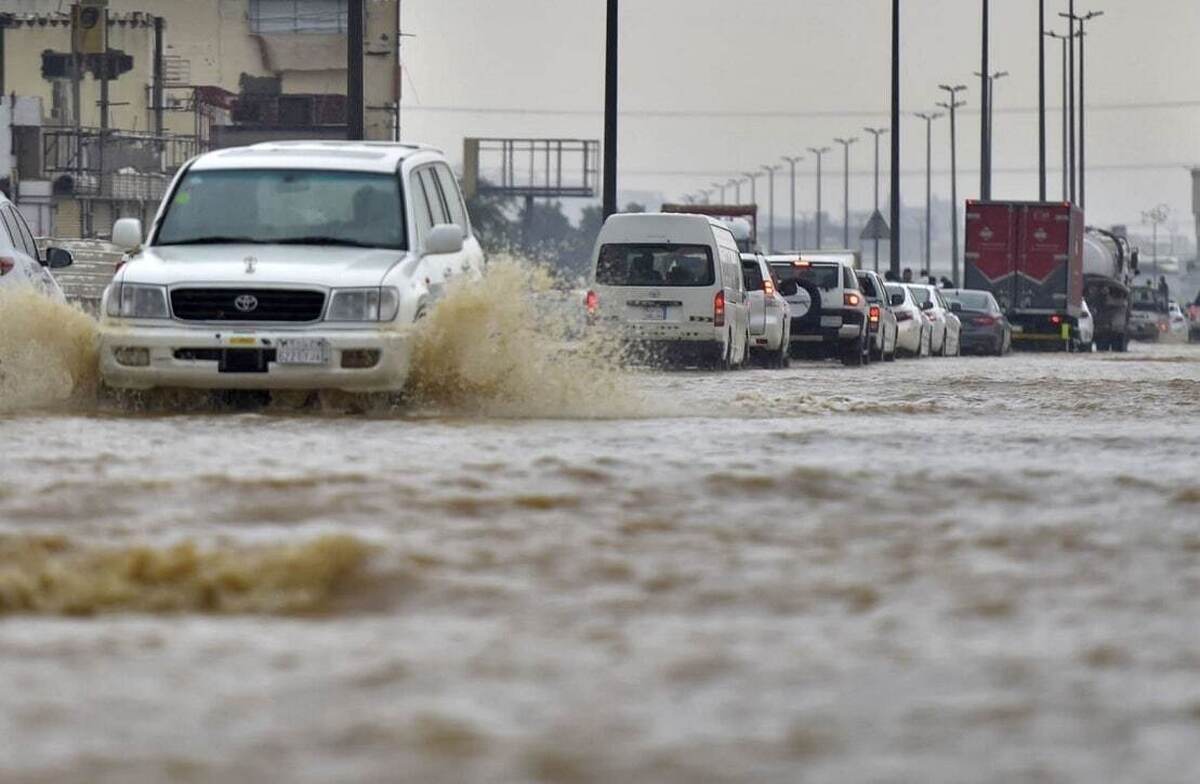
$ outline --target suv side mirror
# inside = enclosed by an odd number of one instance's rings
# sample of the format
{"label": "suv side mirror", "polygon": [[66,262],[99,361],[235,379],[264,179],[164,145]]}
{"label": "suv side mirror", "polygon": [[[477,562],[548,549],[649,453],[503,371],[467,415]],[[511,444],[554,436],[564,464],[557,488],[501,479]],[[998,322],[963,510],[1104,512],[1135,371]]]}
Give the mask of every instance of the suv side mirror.
{"label": "suv side mirror", "polygon": [[950,306],[951,312],[956,313],[960,313],[964,310],[960,302],[953,302]]}
{"label": "suv side mirror", "polygon": [[54,247],[49,247],[46,251],[46,266],[51,269],[60,269],[68,267],[73,264],[73,256],[70,251],[62,248]]}
{"label": "suv side mirror", "polygon": [[890,297],[890,305],[893,307],[899,307],[904,305],[905,299],[904,294],[900,293],[893,293]]}
{"label": "suv side mirror", "polygon": [[424,243],[424,255],[439,255],[457,253],[463,249],[464,243],[463,229],[454,224],[438,224],[432,228]]}
{"label": "suv side mirror", "polygon": [[799,287],[797,281],[794,279],[790,279],[781,283],[778,287],[779,292],[785,297],[794,296],[798,293]]}
{"label": "suv side mirror", "polygon": [[138,249],[142,244],[143,236],[141,220],[134,218],[122,218],[115,222],[112,233],[112,242],[121,249],[125,251],[132,251]]}

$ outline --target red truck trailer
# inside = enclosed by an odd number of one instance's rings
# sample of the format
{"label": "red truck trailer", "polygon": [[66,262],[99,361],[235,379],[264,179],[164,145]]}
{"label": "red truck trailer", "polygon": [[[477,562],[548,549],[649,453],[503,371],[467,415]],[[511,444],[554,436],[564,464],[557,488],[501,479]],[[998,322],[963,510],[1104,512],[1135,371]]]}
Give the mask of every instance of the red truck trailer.
{"label": "red truck trailer", "polygon": [[1068,343],[1081,315],[1084,289],[1083,261],[1084,217],[1078,206],[1063,202],[968,201],[966,209],[966,258],[964,284],[966,288],[991,291],[1012,323],[1014,342]]}

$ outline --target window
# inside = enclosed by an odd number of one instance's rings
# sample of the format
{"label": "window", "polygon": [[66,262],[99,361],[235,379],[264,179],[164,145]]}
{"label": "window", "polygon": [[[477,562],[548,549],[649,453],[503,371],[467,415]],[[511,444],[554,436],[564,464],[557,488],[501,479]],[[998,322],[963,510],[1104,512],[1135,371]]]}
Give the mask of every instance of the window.
{"label": "window", "polygon": [[839,274],[840,264],[818,263],[799,266],[785,262],[783,263],[773,263],[771,267],[781,281],[795,280],[800,281],[807,281],[827,291],[839,288]]}
{"label": "window", "polygon": [[842,267],[843,277],[843,287],[849,290],[855,290],[859,289],[859,285],[858,280],[853,270],[848,267]]}
{"label": "window", "polygon": [[764,283],[759,265],[757,261],[743,261],[742,265],[745,288],[749,291],[757,291],[763,289]]}
{"label": "window", "polygon": [[419,172],[414,172],[410,179],[410,195],[412,200],[415,223],[419,242],[423,242],[428,236],[435,222],[429,199],[423,184]]}
{"label": "window", "polygon": [[463,231],[465,237],[470,235],[470,227],[465,207],[456,181],[448,166],[441,164],[436,164],[433,169],[437,175],[451,223],[458,225]]}
{"label": "window", "polygon": [[259,35],[282,34],[328,34],[344,33],[347,29],[347,19],[348,9],[347,0],[249,0],[248,14],[251,32]]}
{"label": "window", "polygon": [[877,300],[882,298],[878,291],[873,278],[869,275],[863,274],[859,279],[860,286],[865,295],[870,299]]}
{"label": "window", "polygon": [[161,245],[248,241],[252,242],[358,246],[394,249],[406,249],[402,202],[395,175],[356,172],[304,170],[240,170],[190,171],[174,193],[154,243]]}
{"label": "window", "polygon": [[641,244],[604,244],[600,250],[595,281],[601,285],[626,286],[709,286],[715,282],[715,272],[710,248],[701,245]]}
{"label": "window", "polygon": [[426,166],[418,170],[418,175],[428,201],[433,225],[446,224],[451,222],[448,216],[448,211],[439,187],[432,166]]}
{"label": "window", "polygon": [[4,231],[0,235],[0,240],[7,240],[7,248],[11,248],[15,250],[20,250],[19,234],[16,229],[12,224],[9,214],[9,208],[5,206],[0,208],[0,226]]}
{"label": "window", "polygon": [[5,206],[6,220],[10,225],[10,233],[15,235],[15,247],[20,249],[34,261],[41,261],[36,243],[23,218],[11,204]]}

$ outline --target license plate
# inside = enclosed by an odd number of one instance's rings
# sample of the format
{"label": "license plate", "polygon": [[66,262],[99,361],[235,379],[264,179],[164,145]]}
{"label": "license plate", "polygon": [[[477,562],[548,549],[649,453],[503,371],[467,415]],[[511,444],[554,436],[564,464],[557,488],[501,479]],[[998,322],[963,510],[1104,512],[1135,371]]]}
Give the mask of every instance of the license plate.
{"label": "license plate", "polygon": [[276,360],[277,364],[286,365],[326,365],[328,353],[326,343],[323,339],[305,338],[297,339],[282,339],[278,341]]}
{"label": "license plate", "polygon": [[665,307],[655,307],[651,308],[645,308],[643,311],[643,319],[647,321],[665,321],[667,310]]}
{"label": "license plate", "polygon": [[1024,328],[1020,325],[1013,324],[1011,327],[1011,331],[1015,334],[1019,334],[1024,332]]}
{"label": "license plate", "polygon": [[843,322],[842,317],[838,316],[821,316],[821,327],[841,327]]}

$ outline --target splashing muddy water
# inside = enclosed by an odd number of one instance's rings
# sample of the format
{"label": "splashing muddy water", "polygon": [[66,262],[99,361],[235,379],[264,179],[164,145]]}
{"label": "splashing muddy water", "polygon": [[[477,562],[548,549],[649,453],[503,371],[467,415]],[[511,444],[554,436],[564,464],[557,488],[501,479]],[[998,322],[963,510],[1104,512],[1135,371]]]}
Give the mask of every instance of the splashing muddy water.
{"label": "splashing muddy water", "polygon": [[[504,363],[476,350],[505,320],[475,288],[447,301],[465,308],[459,332],[433,318],[418,373],[425,391],[413,414],[363,418],[292,411],[99,414],[89,409],[14,411],[0,418],[0,595],[21,597],[0,620],[0,780],[85,782],[374,781],[484,782],[1099,781],[1190,782],[1199,766],[1200,640],[1192,619],[1200,616],[1200,350],[1186,346],[1135,346],[1128,359],[1096,354],[916,361],[856,370],[815,362],[780,371],[650,373],[576,367],[560,341],[514,340]],[[532,371],[506,369],[528,358]]]}
{"label": "splashing muddy water", "polygon": [[31,290],[0,291],[0,413],[85,400],[94,395],[97,375],[96,324],[92,318],[76,307],[55,302]]}

